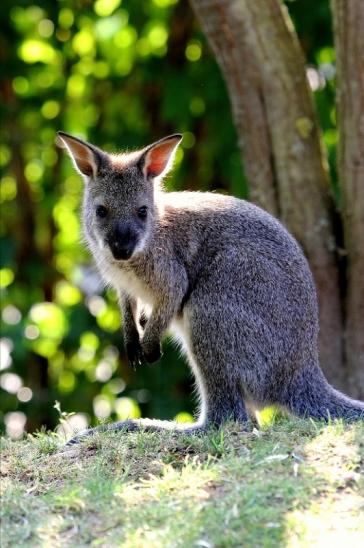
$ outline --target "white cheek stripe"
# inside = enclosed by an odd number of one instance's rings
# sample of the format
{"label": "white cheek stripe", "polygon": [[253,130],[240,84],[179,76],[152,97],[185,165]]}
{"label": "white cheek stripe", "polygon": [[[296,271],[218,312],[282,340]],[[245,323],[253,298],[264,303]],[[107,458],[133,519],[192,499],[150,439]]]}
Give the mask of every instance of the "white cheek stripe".
{"label": "white cheek stripe", "polygon": [[138,243],[134,250],[133,255],[140,252],[144,249],[146,241],[146,236],[144,236]]}
{"label": "white cheek stripe", "polygon": [[103,251],[105,247],[104,241],[96,234],[96,239],[100,250]]}

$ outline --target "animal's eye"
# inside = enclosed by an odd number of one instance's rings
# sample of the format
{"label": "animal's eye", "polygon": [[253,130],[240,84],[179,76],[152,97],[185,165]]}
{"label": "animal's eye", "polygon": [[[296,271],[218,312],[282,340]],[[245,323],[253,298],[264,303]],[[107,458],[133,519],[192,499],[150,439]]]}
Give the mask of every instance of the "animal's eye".
{"label": "animal's eye", "polygon": [[142,206],[138,209],[137,213],[139,218],[141,219],[145,219],[147,217],[147,213],[148,209],[147,206]]}
{"label": "animal's eye", "polygon": [[101,218],[105,218],[107,216],[108,212],[107,208],[106,207],[102,205],[98,205],[96,208],[96,215]]}

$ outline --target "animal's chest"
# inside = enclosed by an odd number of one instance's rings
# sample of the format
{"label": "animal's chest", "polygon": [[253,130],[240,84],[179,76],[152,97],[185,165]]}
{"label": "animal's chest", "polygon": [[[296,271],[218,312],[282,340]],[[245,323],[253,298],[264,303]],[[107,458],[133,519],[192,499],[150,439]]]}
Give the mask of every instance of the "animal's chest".
{"label": "animal's chest", "polygon": [[116,289],[128,294],[130,296],[142,301],[147,304],[153,305],[155,298],[151,289],[146,282],[138,276],[131,270],[123,269],[106,262],[102,267],[102,274],[105,280]]}

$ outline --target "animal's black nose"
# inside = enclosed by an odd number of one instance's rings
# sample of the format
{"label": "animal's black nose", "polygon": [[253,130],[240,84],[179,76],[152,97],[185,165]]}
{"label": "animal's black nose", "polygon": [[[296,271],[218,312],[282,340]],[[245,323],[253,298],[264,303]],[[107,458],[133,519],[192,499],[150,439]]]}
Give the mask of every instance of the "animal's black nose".
{"label": "animal's black nose", "polygon": [[110,248],[114,258],[117,260],[126,260],[130,258],[133,252],[134,248],[134,246],[132,247],[128,245],[123,245],[119,243],[121,242],[115,241],[110,243]]}
{"label": "animal's black nose", "polygon": [[135,234],[130,226],[126,224],[117,223],[117,224],[108,239],[108,243],[113,256],[117,260],[128,260],[131,256],[135,248],[137,239]]}

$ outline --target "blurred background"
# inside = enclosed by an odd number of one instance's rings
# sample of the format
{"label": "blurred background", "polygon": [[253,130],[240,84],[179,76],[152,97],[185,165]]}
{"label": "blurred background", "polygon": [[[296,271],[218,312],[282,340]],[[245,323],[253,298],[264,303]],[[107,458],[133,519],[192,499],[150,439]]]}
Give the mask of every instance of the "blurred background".
{"label": "blurred background", "polygon": [[[61,129],[86,139],[109,151],[140,147],[171,133],[182,132],[184,136],[173,174],[166,183],[169,189],[216,190],[247,198],[249,191],[241,162],[226,89],[217,64],[188,2],[180,0],[44,0],[37,2],[3,0],[0,5],[1,21],[0,51],[1,63],[1,253],[1,299],[0,424],[2,429],[15,438],[42,427],[55,428],[59,419],[59,406],[66,413],[75,412],[70,421],[74,427],[83,427],[101,420],[146,416],[167,419],[189,419],[196,409],[188,367],[170,341],[166,340],[164,357],[158,365],[144,365],[135,372],[129,367],[124,353],[120,318],[114,292],[104,290],[90,257],[82,244],[79,217],[82,183],[65,154],[55,146],[55,132]],[[337,188],[335,149],[337,142],[335,107],[334,58],[329,0],[297,0],[286,2],[308,62],[307,72],[317,105],[335,192]]]}

